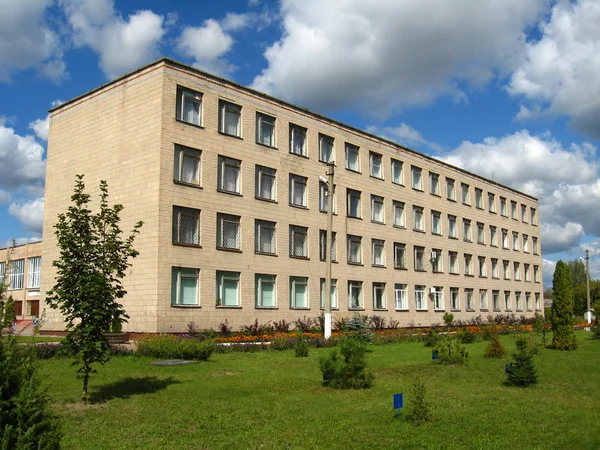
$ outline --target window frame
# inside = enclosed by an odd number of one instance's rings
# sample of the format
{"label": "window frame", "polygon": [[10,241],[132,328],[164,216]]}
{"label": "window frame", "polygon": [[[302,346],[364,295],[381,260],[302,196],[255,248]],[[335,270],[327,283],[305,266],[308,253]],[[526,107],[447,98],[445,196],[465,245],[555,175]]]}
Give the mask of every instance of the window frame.
{"label": "window frame", "polygon": [[394,291],[395,311],[409,311],[408,300],[407,284],[401,283],[394,283]]}
{"label": "window frame", "polygon": [[[305,310],[310,309],[309,290],[309,277],[295,276],[289,276],[290,304],[290,309],[300,309]],[[303,306],[296,304],[297,292],[297,285],[304,285],[305,289],[304,300],[307,305]]]}
{"label": "window frame", "polygon": [[[371,177],[381,180],[384,180],[383,157],[384,155],[371,151],[369,153],[369,173]],[[378,166],[379,170],[377,174],[376,170],[377,164],[376,164],[378,160]]]}
{"label": "window frame", "polygon": [[[194,268],[172,267],[171,274],[171,307],[200,307],[200,269]],[[195,279],[195,303],[182,303],[183,294],[183,289],[182,278],[191,278]],[[184,275],[182,271],[189,271],[189,273]],[[193,271],[196,275],[191,275]]]}
{"label": "window frame", "polygon": [[430,194],[436,196],[441,196],[440,179],[440,174],[436,173],[430,171],[429,174]]}
{"label": "window frame", "polygon": [[422,285],[415,285],[414,290],[415,311],[428,311],[427,305],[426,294],[426,286]]}
{"label": "window frame", "polygon": [[[363,288],[363,282],[358,280],[348,280],[348,310],[364,310]],[[357,303],[353,304],[354,297],[353,294],[355,290],[359,293],[356,297],[356,302]]]}
{"label": "window frame", "polygon": [[[217,212],[217,244],[216,248],[219,250],[234,251],[241,251],[241,216]],[[224,223],[233,224],[237,224],[236,234],[235,239],[235,247],[225,246],[225,230]]]}
{"label": "window frame", "polygon": [[[405,203],[395,200],[392,201],[393,211],[393,226],[399,228],[404,228],[405,230],[406,226]],[[400,211],[399,221],[397,221],[398,218],[397,211]]]}
{"label": "window frame", "polygon": [[[327,230],[319,229],[319,259],[322,261],[326,261],[326,248]],[[334,231],[332,231],[331,262],[337,262],[337,253],[336,249],[337,241],[337,233]]]}
{"label": "window frame", "polygon": [[413,246],[414,262],[414,271],[419,272],[426,272],[425,257],[425,247],[415,245]]}
{"label": "window frame", "polygon": [[[373,309],[374,310],[387,310],[386,291],[386,282],[372,282]],[[379,305],[377,304],[378,300],[380,303]]]}
{"label": "window frame", "polygon": [[446,178],[446,196],[447,200],[454,201],[456,201],[456,187],[455,180],[451,178],[447,177]]}
{"label": "window frame", "polygon": [[394,242],[394,269],[406,270],[408,268],[407,263],[406,244],[398,242]]}
{"label": "window frame", "polygon": [[[335,310],[339,309],[338,305],[337,290],[337,279],[332,278],[331,281],[330,297],[331,309]],[[320,278],[320,309],[325,309],[325,304],[324,297],[326,286],[326,278]]]}
{"label": "window frame", "polygon": [[[348,188],[346,189],[347,211],[347,217],[360,219],[362,218],[361,203],[361,198],[362,192],[352,189]],[[356,207],[357,215],[352,215],[351,212],[353,203],[352,200],[356,200]]]}
{"label": "window frame", "polygon": [[[277,275],[271,274],[255,273],[255,309],[277,309]],[[262,285],[265,284],[269,284],[270,282],[272,285],[272,305],[265,305],[264,303]]]}
{"label": "window frame", "polygon": [[[421,168],[417,166],[411,165],[411,185],[412,189],[423,192],[424,191],[423,186],[422,168]],[[415,174],[417,174],[416,178]]]}
{"label": "window frame", "polygon": [[392,158],[391,161],[391,173],[392,183],[398,185],[403,186],[405,185],[404,180],[403,165],[404,165],[402,161]]}
{"label": "window frame", "polygon": [[[357,173],[361,173],[360,154],[360,147],[356,145],[346,142],[345,145],[345,168],[350,171]],[[356,168],[350,167],[350,161],[349,154],[355,154],[356,160]]]}
{"label": "window frame", "polygon": [[[219,99],[219,133],[229,136],[240,138],[242,137],[242,106],[227,100]],[[227,116],[227,113],[236,114],[238,118],[237,124],[235,133],[229,132],[229,116]]]}
{"label": "window frame", "polygon": [[[256,143],[261,145],[276,149],[277,148],[276,139],[276,117],[267,114],[262,112],[256,111]],[[263,139],[263,129],[264,124],[271,126],[270,141],[272,142],[264,142]],[[269,119],[272,119],[272,122],[269,122]]]}
{"label": "window frame", "polygon": [[[362,236],[354,235],[347,234],[347,264],[362,265],[363,260],[362,255]],[[350,258],[355,254],[352,252],[353,246],[357,246],[358,250],[358,259],[359,260],[355,261]]]}
{"label": "window frame", "polygon": [[[308,178],[296,174],[290,173],[289,176],[289,206],[306,209],[308,209]],[[301,190],[301,203],[296,203],[296,192],[297,188]]]}
{"label": "window frame", "polygon": [[[255,219],[255,253],[265,255],[277,255],[276,222],[259,219]],[[270,230],[271,236],[271,240],[268,247],[272,248],[272,251],[265,251],[263,246],[263,242],[262,233],[263,228],[266,230]]]}
{"label": "window frame", "polygon": [[[441,212],[432,210],[431,213],[431,233],[435,235],[442,236],[443,234]],[[437,228],[435,225],[437,221]]]}
{"label": "window frame", "polygon": [[[237,195],[242,195],[241,189],[242,185],[241,179],[242,175],[241,168],[242,161],[222,155],[218,155],[218,180],[217,188],[218,192]],[[235,190],[230,190],[226,188],[226,173],[233,173],[231,172],[227,172],[228,167],[231,170],[235,170],[236,174],[235,185]]]}
{"label": "window frame", "polygon": [[[371,193],[371,222],[379,224],[385,224],[385,206],[384,197],[378,196]],[[379,217],[377,217],[376,212],[376,205],[379,205],[380,209]]]}
{"label": "window frame", "polygon": [[[193,208],[172,205],[172,245],[179,245],[200,247],[201,239],[201,223],[200,225],[201,210]],[[188,224],[194,221],[195,230],[192,231],[193,237],[189,242],[182,239],[184,232],[182,228],[182,217],[185,218],[191,219]]]}
{"label": "window frame", "polygon": [[[202,187],[201,178],[201,172],[202,168],[201,161],[202,152],[201,150],[177,144],[174,144],[174,160],[173,181],[178,184],[180,184],[197,187]],[[197,165],[195,172],[196,172],[196,178],[191,181],[183,181],[186,158],[195,161]]]}
{"label": "window frame", "polygon": [[[309,228],[303,226],[289,224],[289,256],[293,258],[305,259],[309,259]],[[305,255],[300,255],[296,254],[296,243],[298,238],[303,236],[302,245],[302,250]]]}
{"label": "window frame", "polygon": [[386,240],[372,238],[371,242],[372,266],[377,267],[386,267],[385,241]]}
{"label": "window frame", "polygon": [[[268,167],[256,164],[255,167],[255,198],[259,200],[274,202],[278,201],[277,200],[277,170],[273,168]],[[270,193],[268,197],[263,196],[263,178],[272,179]]]}
{"label": "window frame", "polygon": [[[296,124],[290,123],[289,126],[289,130],[290,146],[289,153],[295,155],[304,157],[308,157],[307,152],[307,128],[302,127]],[[295,151],[296,147],[296,138],[300,136],[302,144],[300,153]]]}
{"label": "window frame", "polygon": [[[203,127],[203,93],[178,85],[176,91],[176,120],[180,122],[190,124],[199,127]],[[198,105],[198,120],[197,122],[186,120],[184,112],[186,103],[186,99]]]}
{"label": "window frame", "polygon": [[425,232],[424,215],[424,208],[419,206],[413,205],[413,231]]}
{"label": "window frame", "polygon": [[[329,164],[335,164],[335,138],[321,133],[318,134],[319,157],[319,161]],[[327,159],[324,158],[325,154],[324,153],[324,143],[329,143],[330,145],[329,152],[330,150],[329,158]]]}
{"label": "window frame", "polygon": [[[28,258],[28,274],[27,289],[39,289],[41,286],[41,268],[42,256],[36,256]],[[2,283],[2,279],[0,276],[0,283]]]}

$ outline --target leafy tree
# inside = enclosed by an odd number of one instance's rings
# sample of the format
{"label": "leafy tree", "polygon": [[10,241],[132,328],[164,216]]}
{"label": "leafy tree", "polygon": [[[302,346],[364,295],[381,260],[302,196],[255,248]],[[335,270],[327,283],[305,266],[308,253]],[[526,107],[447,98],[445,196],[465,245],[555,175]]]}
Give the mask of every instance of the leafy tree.
{"label": "leafy tree", "polygon": [[574,320],[573,315],[573,294],[571,277],[571,273],[568,266],[561,260],[557,262],[553,278],[553,289],[554,295],[552,307],[552,326],[553,336],[552,347],[556,349],[567,350],[574,350],[577,346],[576,338],[573,329]]}
{"label": "leafy tree", "polygon": [[140,253],[133,248],[133,242],[143,222],[137,222],[128,238],[123,238],[119,224],[122,205],[108,206],[108,187],[105,181],[100,181],[100,212],[94,213],[89,209],[90,195],[86,193],[82,175],[77,175],[72,202],[66,213],[59,214],[55,232],[61,258],[52,263],[57,269],[56,283],[45,298],[51,308],[60,310],[66,321],[67,336],[63,343],[70,355],[75,357],[74,365],[78,365],[78,377],[83,380],[83,402],[89,401],[88,386],[90,376],[97,372],[92,365],[96,363],[104,364],[110,359],[110,348],[104,336],[117,321],[123,323],[129,318],[121,304],[115,301],[124,297],[127,291],[121,286],[126,270],[130,265],[129,258],[135,258]]}

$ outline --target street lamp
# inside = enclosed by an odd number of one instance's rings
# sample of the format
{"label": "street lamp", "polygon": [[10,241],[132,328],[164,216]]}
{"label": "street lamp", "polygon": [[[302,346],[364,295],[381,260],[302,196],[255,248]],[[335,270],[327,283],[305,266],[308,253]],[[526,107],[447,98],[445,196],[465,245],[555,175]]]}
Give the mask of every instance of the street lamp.
{"label": "street lamp", "polygon": [[591,307],[590,296],[589,273],[589,250],[585,250],[586,255],[585,258],[580,258],[581,260],[585,259],[586,265],[586,278],[587,298],[587,312],[588,326],[591,326],[592,318]]}
{"label": "street lamp", "polygon": [[326,280],[324,298],[325,307],[324,320],[324,338],[328,340],[331,336],[332,325],[331,302],[331,276],[332,262],[331,258],[332,236],[333,202],[334,180],[334,164],[329,162],[328,167],[327,178],[322,175],[319,176],[319,180],[326,184],[327,188],[326,194],[327,196],[327,226],[325,247],[326,265]]}

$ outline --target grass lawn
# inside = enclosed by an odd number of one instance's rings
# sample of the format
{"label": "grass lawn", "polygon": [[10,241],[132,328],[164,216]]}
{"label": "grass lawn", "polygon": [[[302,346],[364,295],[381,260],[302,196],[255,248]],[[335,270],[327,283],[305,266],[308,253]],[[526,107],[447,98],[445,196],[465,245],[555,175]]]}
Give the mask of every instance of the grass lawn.
{"label": "grass lawn", "polygon": [[[307,449],[337,448],[352,449],[412,448],[550,449],[600,449],[600,342],[588,339],[590,333],[577,332],[580,347],[574,352],[544,350],[535,358],[540,383],[532,388],[511,388],[503,386],[505,361],[482,358],[487,341],[467,345],[470,355],[468,366],[438,366],[431,363],[431,350],[420,343],[406,343],[371,347],[373,352],[368,355],[369,366],[375,373],[375,387],[362,391],[336,391],[321,386],[317,359],[331,349],[311,349],[309,358],[296,358],[293,351],[274,352],[214,354],[210,361],[188,366],[160,367],[148,365],[151,359],[143,357],[114,357],[90,383],[95,404],[86,407],[79,402],[81,385],[67,359],[54,359],[40,362],[40,373],[47,383],[56,411],[63,420],[65,448],[116,449],[120,448],[169,449]],[[394,414],[392,399],[394,393],[405,392],[405,406],[411,401],[410,388],[415,379],[425,380],[436,421],[417,428]],[[514,336],[502,336],[503,342],[514,351]]]}
{"label": "grass lawn", "polygon": [[35,336],[37,337],[29,336],[16,336],[15,338],[17,343],[25,343],[29,344],[33,341],[37,343],[44,342],[58,342],[62,341],[65,337],[47,336]]}

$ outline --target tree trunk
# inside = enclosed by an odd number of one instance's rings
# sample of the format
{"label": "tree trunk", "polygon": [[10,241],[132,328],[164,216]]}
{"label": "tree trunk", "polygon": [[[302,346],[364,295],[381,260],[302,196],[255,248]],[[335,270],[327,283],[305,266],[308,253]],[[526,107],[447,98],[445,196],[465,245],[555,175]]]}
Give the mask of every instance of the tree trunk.
{"label": "tree trunk", "polygon": [[89,375],[87,371],[86,372],[83,378],[83,388],[82,401],[87,404],[89,401],[88,387]]}

